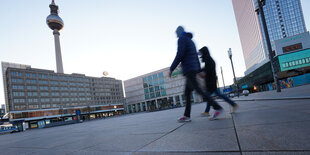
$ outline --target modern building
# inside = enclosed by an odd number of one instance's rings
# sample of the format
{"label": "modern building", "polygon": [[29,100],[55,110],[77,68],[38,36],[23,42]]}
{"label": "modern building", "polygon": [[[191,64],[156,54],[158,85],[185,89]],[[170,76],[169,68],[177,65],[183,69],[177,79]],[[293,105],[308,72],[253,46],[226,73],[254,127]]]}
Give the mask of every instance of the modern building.
{"label": "modern building", "polygon": [[122,82],[123,81],[108,77],[90,77],[83,74],[70,74],[56,73],[52,70],[48,70],[31,68],[31,66],[12,63],[2,62],[2,66],[5,96],[6,113],[9,113],[10,121],[24,121],[32,128],[41,127],[52,122],[72,120],[77,119],[77,115],[79,115],[81,119],[87,120],[88,119],[99,118],[122,114],[124,109],[123,104],[124,98],[123,93]]}
{"label": "modern building", "polygon": [[[269,58],[264,33],[262,27],[262,22],[261,16],[256,13],[258,7],[257,0],[232,0],[234,10],[243,52],[245,62],[247,71],[244,73],[247,75],[259,67],[263,65],[269,61]],[[274,47],[275,41],[307,32],[305,24],[300,0],[264,0],[263,2],[264,6],[263,7],[265,18],[270,40]]]}
{"label": "modern building", "polygon": [[268,58],[267,55],[266,51],[264,49],[264,45],[259,25],[259,20],[255,12],[254,6],[252,0],[232,0],[233,7],[234,11],[240,39],[242,47],[244,59],[247,71],[248,70],[255,65],[259,64]]}
{"label": "modern building", "polygon": [[[159,70],[124,81],[125,92],[126,96],[126,107],[128,113],[144,111],[152,111],[164,109],[181,106],[185,105],[186,101],[184,96],[185,82],[185,77],[183,76],[180,68],[178,68],[172,73],[172,77],[170,79],[169,75],[169,68],[165,68],[160,70]],[[200,96],[195,93],[193,93],[191,98],[193,103],[200,103],[202,100]]]}
{"label": "modern building", "polygon": [[[284,88],[296,86],[310,83],[307,79],[310,75],[310,58],[310,36],[306,29],[300,0],[260,0],[263,5],[264,14],[272,49],[272,55],[275,61],[277,74],[280,81],[280,87]],[[254,91],[275,90],[273,76],[269,59],[269,52],[268,52],[265,38],[265,34],[262,27],[262,20],[261,15],[257,13],[258,9],[258,0],[232,0],[234,10],[243,52],[246,66],[245,76],[237,82],[241,89],[248,89]]]}

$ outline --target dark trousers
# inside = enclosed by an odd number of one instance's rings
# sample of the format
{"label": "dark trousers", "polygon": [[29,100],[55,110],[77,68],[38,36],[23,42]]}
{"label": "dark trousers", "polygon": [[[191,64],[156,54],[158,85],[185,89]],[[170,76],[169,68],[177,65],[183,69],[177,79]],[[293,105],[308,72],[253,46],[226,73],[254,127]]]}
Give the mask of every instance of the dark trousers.
{"label": "dark trousers", "polygon": [[[232,106],[233,106],[237,103],[234,102],[229,98],[225,95],[220,92],[219,90],[216,90],[212,93],[214,93],[228,103]],[[207,102],[207,106],[206,107],[205,112],[209,112],[210,110],[210,106],[212,105]],[[204,101],[207,101],[205,98]]]}
{"label": "dark trousers", "polygon": [[189,117],[190,117],[191,109],[191,94],[194,89],[199,95],[200,95],[216,110],[222,109],[222,107],[215,101],[210,97],[210,93],[206,91],[207,92],[202,91],[202,90],[199,86],[196,77],[197,72],[192,72],[185,75],[186,79],[185,93],[186,99],[186,106],[184,114],[184,116]]}

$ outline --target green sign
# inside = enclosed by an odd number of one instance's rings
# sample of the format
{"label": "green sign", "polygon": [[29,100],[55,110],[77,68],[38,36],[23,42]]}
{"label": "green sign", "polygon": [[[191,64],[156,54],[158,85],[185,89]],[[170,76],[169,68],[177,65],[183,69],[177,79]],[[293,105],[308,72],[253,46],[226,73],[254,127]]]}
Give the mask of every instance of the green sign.
{"label": "green sign", "polygon": [[309,49],[301,51],[278,56],[280,57],[279,58],[279,62],[281,71],[291,70],[294,69],[310,66],[310,49]]}

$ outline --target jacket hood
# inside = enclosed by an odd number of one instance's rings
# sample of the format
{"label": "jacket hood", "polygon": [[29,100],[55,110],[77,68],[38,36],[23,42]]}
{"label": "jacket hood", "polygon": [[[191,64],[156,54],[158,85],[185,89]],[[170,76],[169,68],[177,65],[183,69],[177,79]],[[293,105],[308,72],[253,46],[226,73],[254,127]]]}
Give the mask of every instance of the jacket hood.
{"label": "jacket hood", "polygon": [[193,34],[189,32],[185,33],[185,35],[191,39],[193,38]]}

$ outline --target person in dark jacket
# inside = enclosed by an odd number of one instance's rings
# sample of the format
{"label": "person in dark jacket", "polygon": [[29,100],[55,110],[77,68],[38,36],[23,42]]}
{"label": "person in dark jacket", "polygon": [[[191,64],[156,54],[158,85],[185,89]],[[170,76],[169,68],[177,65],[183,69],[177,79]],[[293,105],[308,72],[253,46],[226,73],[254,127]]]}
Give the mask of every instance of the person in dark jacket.
{"label": "person in dark jacket", "polygon": [[186,100],[186,106],[184,114],[178,121],[181,122],[187,122],[191,121],[190,117],[191,107],[191,102],[190,98],[191,96],[191,92],[194,90],[205,98],[208,103],[211,104],[216,111],[221,111],[222,107],[215,101],[210,97],[210,93],[206,92],[203,91],[198,85],[198,83],[196,77],[197,73],[199,73],[201,69],[199,60],[195,45],[193,41],[191,40],[192,34],[190,34],[185,32],[183,27],[179,26],[176,30],[177,37],[179,38],[178,40],[178,44],[177,53],[175,58],[170,68],[169,76],[171,77],[171,75],[174,70],[178,65],[180,62],[183,74],[186,78],[185,92]]}
{"label": "person in dark jacket", "polygon": [[[226,96],[221,93],[220,92],[217,88],[217,83],[216,66],[215,62],[211,56],[210,55],[209,49],[205,46],[199,50],[199,55],[201,55],[202,61],[203,62],[205,63],[205,67],[202,70],[204,74],[204,75],[206,90],[212,94],[213,93],[214,93],[218,96],[223,99],[232,106],[232,112],[235,111],[238,106],[238,105]],[[201,116],[209,116],[210,107],[211,105],[207,103],[207,108],[206,106],[205,112],[201,113]],[[218,116],[214,116],[216,114],[215,112],[213,116],[213,118],[216,118]],[[206,101],[206,99],[203,100]]]}

